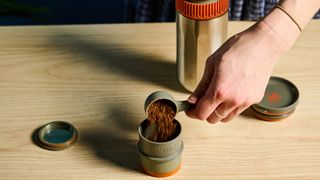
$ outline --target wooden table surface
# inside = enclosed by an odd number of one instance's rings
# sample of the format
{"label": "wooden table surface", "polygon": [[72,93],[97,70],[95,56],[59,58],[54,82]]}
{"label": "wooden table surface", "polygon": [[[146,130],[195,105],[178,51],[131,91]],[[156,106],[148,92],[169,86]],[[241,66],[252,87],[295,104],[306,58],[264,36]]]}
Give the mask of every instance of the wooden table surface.
{"label": "wooden table surface", "polygon": [[[145,118],[143,107],[145,98],[154,91],[161,90],[169,92],[178,100],[186,99],[189,95],[177,82],[175,60],[175,23],[155,24],[124,24],[102,25],[0,27],[0,179],[153,179],[141,172],[136,146],[138,138],[137,127]],[[176,117],[182,124],[184,145],[182,169],[169,179],[320,179],[320,21],[312,21],[301,35],[293,48],[283,56],[272,74],[289,79],[297,85],[301,94],[300,100],[296,111],[290,118],[280,122],[267,122],[256,119],[251,111],[247,111],[229,123],[219,123],[215,125],[187,118],[183,112]],[[32,140],[34,130],[50,121],[63,120],[71,123],[79,130],[80,138],[75,145],[65,151],[48,151],[37,146]],[[248,22],[230,22],[229,26],[230,36],[253,24]]]}

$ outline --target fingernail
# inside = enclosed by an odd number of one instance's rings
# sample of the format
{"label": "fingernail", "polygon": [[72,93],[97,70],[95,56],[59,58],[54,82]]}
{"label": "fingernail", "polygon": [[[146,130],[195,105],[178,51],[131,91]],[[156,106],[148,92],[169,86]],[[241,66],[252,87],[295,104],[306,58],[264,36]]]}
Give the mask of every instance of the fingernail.
{"label": "fingernail", "polygon": [[192,95],[188,98],[188,102],[194,104],[196,104],[197,100],[198,99],[194,96]]}

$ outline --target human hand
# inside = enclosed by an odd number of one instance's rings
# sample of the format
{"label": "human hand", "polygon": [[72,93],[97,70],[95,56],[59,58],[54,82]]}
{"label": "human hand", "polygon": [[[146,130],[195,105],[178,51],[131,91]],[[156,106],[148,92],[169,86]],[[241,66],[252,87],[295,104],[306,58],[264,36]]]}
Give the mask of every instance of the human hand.
{"label": "human hand", "polygon": [[252,104],[260,102],[263,98],[264,92],[274,66],[282,53],[288,49],[287,45],[277,37],[277,34],[266,24],[262,21],[254,25],[248,29],[232,37],[207,59],[204,74],[196,89],[188,99],[190,103],[196,104],[195,108],[185,112],[189,117],[208,121],[210,123],[215,123],[219,121],[227,122],[238,115]]}

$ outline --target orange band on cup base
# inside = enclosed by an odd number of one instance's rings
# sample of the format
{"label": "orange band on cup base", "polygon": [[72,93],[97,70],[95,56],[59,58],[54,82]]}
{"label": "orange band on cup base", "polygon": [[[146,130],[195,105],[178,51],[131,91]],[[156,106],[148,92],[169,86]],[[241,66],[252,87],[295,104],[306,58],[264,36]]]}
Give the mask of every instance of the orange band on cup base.
{"label": "orange band on cup base", "polygon": [[288,117],[282,118],[278,118],[280,119],[274,118],[268,118],[257,113],[254,113],[256,117],[257,117],[265,121],[273,122],[277,122],[285,119]]}
{"label": "orange band on cup base", "polygon": [[157,177],[167,177],[173,175],[177,172],[178,172],[181,167],[181,164],[179,164],[179,166],[175,169],[169,172],[165,173],[159,173],[153,172],[146,170],[143,166],[142,168],[145,173],[152,176]]}

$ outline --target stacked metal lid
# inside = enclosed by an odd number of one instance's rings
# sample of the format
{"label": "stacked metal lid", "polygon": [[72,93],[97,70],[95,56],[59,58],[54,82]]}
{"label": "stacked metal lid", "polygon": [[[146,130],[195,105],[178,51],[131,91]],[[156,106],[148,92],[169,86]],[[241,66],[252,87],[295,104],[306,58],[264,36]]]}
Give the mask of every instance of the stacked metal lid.
{"label": "stacked metal lid", "polygon": [[271,77],[267,86],[264,97],[260,103],[252,105],[251,107],[254,111],[255,115],[259,118],[268,121],[278,121],[286,118],[290,116],[295,110],[297,103],[298,105],[299,93],[298,88],[291,82],[283,78],[279,77]]}

